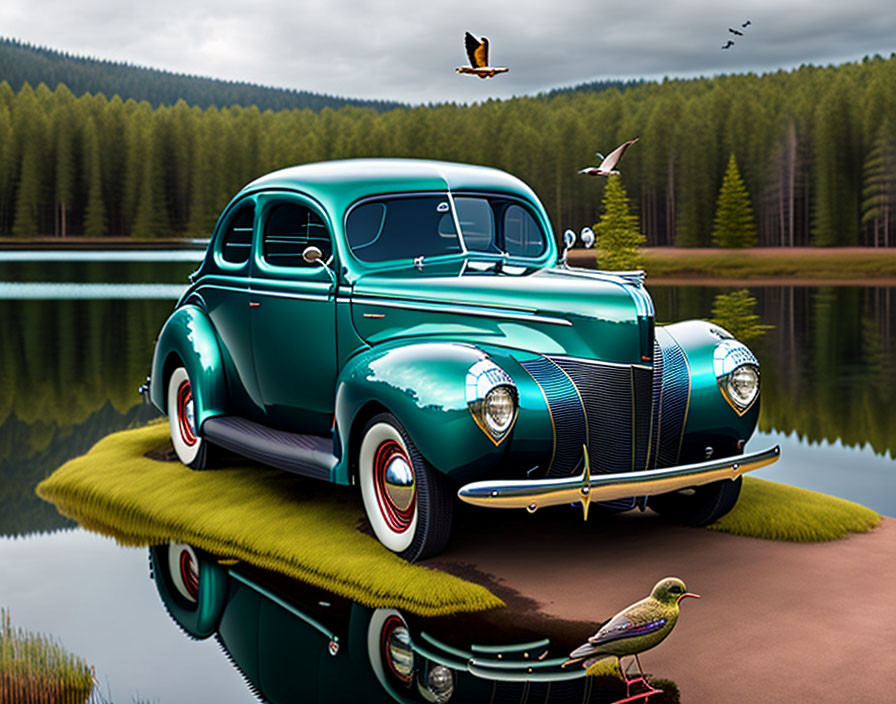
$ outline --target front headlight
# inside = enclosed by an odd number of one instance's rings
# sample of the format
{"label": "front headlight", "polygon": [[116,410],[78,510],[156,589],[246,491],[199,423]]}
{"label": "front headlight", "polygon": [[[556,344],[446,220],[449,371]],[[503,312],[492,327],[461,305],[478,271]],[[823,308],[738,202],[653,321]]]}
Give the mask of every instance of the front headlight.
{"label": "front headlight", "polygon": [[745,345],[733,339],[725,339],[718,344],[714,352],[714,371],[720,389],[726,400],[739,415],[746,413],[752,406],[758,397],[760,384],[759,364],[755,357]]}
{"label": "front headlight", "polygon": [[500,444],[510,431],[517,416],[518,400],[516,387],[511,377],[490,359],[482,359],[468,370],[466,380],[466,399],[468,407],[475,421],[496,446]]}

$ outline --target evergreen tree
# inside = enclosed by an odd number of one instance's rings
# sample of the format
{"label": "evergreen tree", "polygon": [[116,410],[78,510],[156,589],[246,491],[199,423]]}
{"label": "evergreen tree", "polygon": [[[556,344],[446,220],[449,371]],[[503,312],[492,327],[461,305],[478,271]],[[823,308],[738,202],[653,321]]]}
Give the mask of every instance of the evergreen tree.
{"label": "evergreen tree", "polygon": [[716,245],[727,248],[748,247],[754,245],[756,240],[756,229],[748,193],[738,170],[734,155],[732,152],[718,198],[712,238]]}
{"label": "evergreen tree", "polygon": [[84,130],[84,144],[83,151],[85,163],[84,170],[88,187],[84,221],[84,234],[89,237],[99,237],[105,235],[107,230],[106,211],[103,199],[102,177],[100,163],[100,155],[95,122],[90,117]]}
{"label": "evergreen tree", "polygon": [[887,117],[883,122],[865,163],[862,209],[862,222],[869,231],[869,243],[875,246],[889,246],[896,218],[896,140]]}
{"label": "evergreen tree", "polygon": [[637,226],[637,217],[632,215],[628,197],[619,176],[608,176],[602,205],[603,213],[599,222],[594,225],[597,238],[596,244],[600,251],[598,261],[600,268],[611,270],[624,270],[636,268],[640,263],[639,247],[644,243],[646,239]]}

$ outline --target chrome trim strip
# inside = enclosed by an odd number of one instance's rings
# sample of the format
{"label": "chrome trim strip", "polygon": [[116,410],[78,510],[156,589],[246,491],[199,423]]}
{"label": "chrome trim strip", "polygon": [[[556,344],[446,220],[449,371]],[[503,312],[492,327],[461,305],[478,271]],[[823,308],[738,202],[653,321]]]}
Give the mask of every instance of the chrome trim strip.
{"label": "chrome trim strip", "polygon": [[561,666],[568,661],[568,658],[558,658],[540,661],[536,659],[528,660],[500,660],[480,659],[474,658],[469,661],[469,665],[496,670],[510,671],[529,670],[553,668]]}
{"label": "chrome trim strip", "polygon": [[201,284],[193,290],[197,292],[204,288],[208,288],[227,291],[235,293],[242,293],[250,295],[262,295],[285,298],[292,298],[302,300],[326,301],[331,298],[329,295],[288,293],[277,292],[254,289],[223,286],[216,284]]}
{"label": "chrome trim strip", "polygon": [[[405,295],[390,295],[387,293],[367,294],[363,293],[358,293],[354,295],[355,300],[367,298],[400,302],[406,302],[410,301],[425,304],[442,304],[442,300],[423,297],[409,298]],[[526,306],[515,305],[510,309],[504,304],[480,302],[474,304],[470,304],[478,308],[487,308],[500,310],[512,310],[512,312],[516,312],[537,313],[538,309]]]}
{"label": "chrome trim strip", "polygon": [[471,644],[470,648],[473,653],[480,653],[499,654],[517,652],[533,651],[548,647],[550,644],[550,639],[544,638],[537,641],[500,646],[492,645],[483,645]]}
{"label": "chrome trim strip", "polygon": [[251,580],[231,569],[226,570],[232,578],[258,592],[285,610],[298,618],[321,633],[331,641],[339,642],[338,636],[321,624],[314,618],[306,614],[273,593]]}
{"label": "chrome trim strip", "polygon": [[772,464],[780,458],[780,446],[775,446],[765,450],[743,455],[672,467],[592,476],[588,461],[582,476],[536,480],[482,481],[465,484],[458,492],[458,497],[467,503],[479,506],[497,508],[525,508],[531,512],[545,506],[580,503],[586,516],[588,504],[636,496],[647,496],[665,493],[726,479],[733,480],[745,473]]}
{"label": "chrome trim strip", "polygon": [[441,642],[424,631],[420,631],[420,638],[433,646],[466,662],[472,658],[472,653],[467,652]]}
{"label": "chrome trim strip", "polygon": [[397,302],[379,299],[367,299],[353,298],[352,303],[361,305],[378,306],[418,311],[450,313],[480,317],[489,317],[545,323],[571,327],[573,324],[569,320],[538,315],[495,310],[483,310],[478,307],[472,307],[444,304],[440,304],[434,301],[426,304],[418,304]]}
{"label": "chrome trim strip", "polygon": [[470,662],[467,666],[467,671],[474,676],[482,679],[518,682],[522,681],[533,682],[549,682],[574,680],[586,677],[586,671],[582,668],[560,672],[519,672],[496,670],[485,667],[480,663]]}
{"label": "chrome trim strip", "polygon": [[652,365],[646,365],[634,363],[625,363],[609,362],[579,357],[575,357],[567,355],[553,354],[543,355],[552,360],[556,359],[573,361],[600,366],[609,366],[629,368],[637,368],[650,371],[653,369]]}

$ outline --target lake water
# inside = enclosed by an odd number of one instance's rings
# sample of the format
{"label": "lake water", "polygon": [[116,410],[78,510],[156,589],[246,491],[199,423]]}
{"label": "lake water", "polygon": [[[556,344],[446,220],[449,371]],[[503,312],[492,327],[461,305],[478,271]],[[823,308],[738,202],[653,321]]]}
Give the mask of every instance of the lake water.
{"label": "lake water", "polygon": [[[65,647],[95,665],[105,698],[124,703],[137,698],[162,703],[188,701],[248,702],[256,699],[213,639],[197,643],[186,638],[166,615],[148,571],[146,550],[125,549],[104,538],[85,532],[34,495],[35,485],[66,460],[84,453],[105,434],[146,422],[156,413],[141,401],[136,390],[148,372],[155,338],[198,257],[195,252],[116,253],[112,256],[3,252],[0,256],[0,607],[9,608],[15,625],[54,635]],[[761,361],[763,390],[760,430],[747,449],[781,443],[784,459],[760,472],[760,476],[855,500],[888,515],[896,515],[896,472],[891,458],[896,444],[896,416],[892,402],[896,388],[896,312],[892,287],[766,286],[752,289],[762,321],[775,327],[752,347]],[[727,289],[702,286],[674,287],[651,284],[660,323],[709,316],[714,296]],[[189,695],[195,682],[204,683],[201,698]]]}

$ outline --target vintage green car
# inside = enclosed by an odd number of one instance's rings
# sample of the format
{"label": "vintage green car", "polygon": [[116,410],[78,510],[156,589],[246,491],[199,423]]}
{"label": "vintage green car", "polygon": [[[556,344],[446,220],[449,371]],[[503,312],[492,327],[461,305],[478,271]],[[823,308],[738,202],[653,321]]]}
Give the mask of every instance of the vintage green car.
{"label": "vintage green car", "polygon": [[722,328],[699,320],[658,327],[641,272],[613,273],[569,268],[559,255],[547,213],[533,192],[519,180],[496,169],[422,160],[351,160],[298,166],[267,174],[244,187],[222,212],[203,261],[158,337],[148,389],[152,403],[169,416],[173,446],[183,464],[204,470],[219,446],[276,467],[336,483],[359,485],[371,527],[383,545],[412,561],[442,551],[450,535],[455,496],[478,506],[537,508],[552,505],[598,503],[614,511],[648,506],[676,522],[705,525],[732,509],[739,495],[741,474],[777,460],[779,448],[741,455],[758,417],[759,369],[755,356]]}

